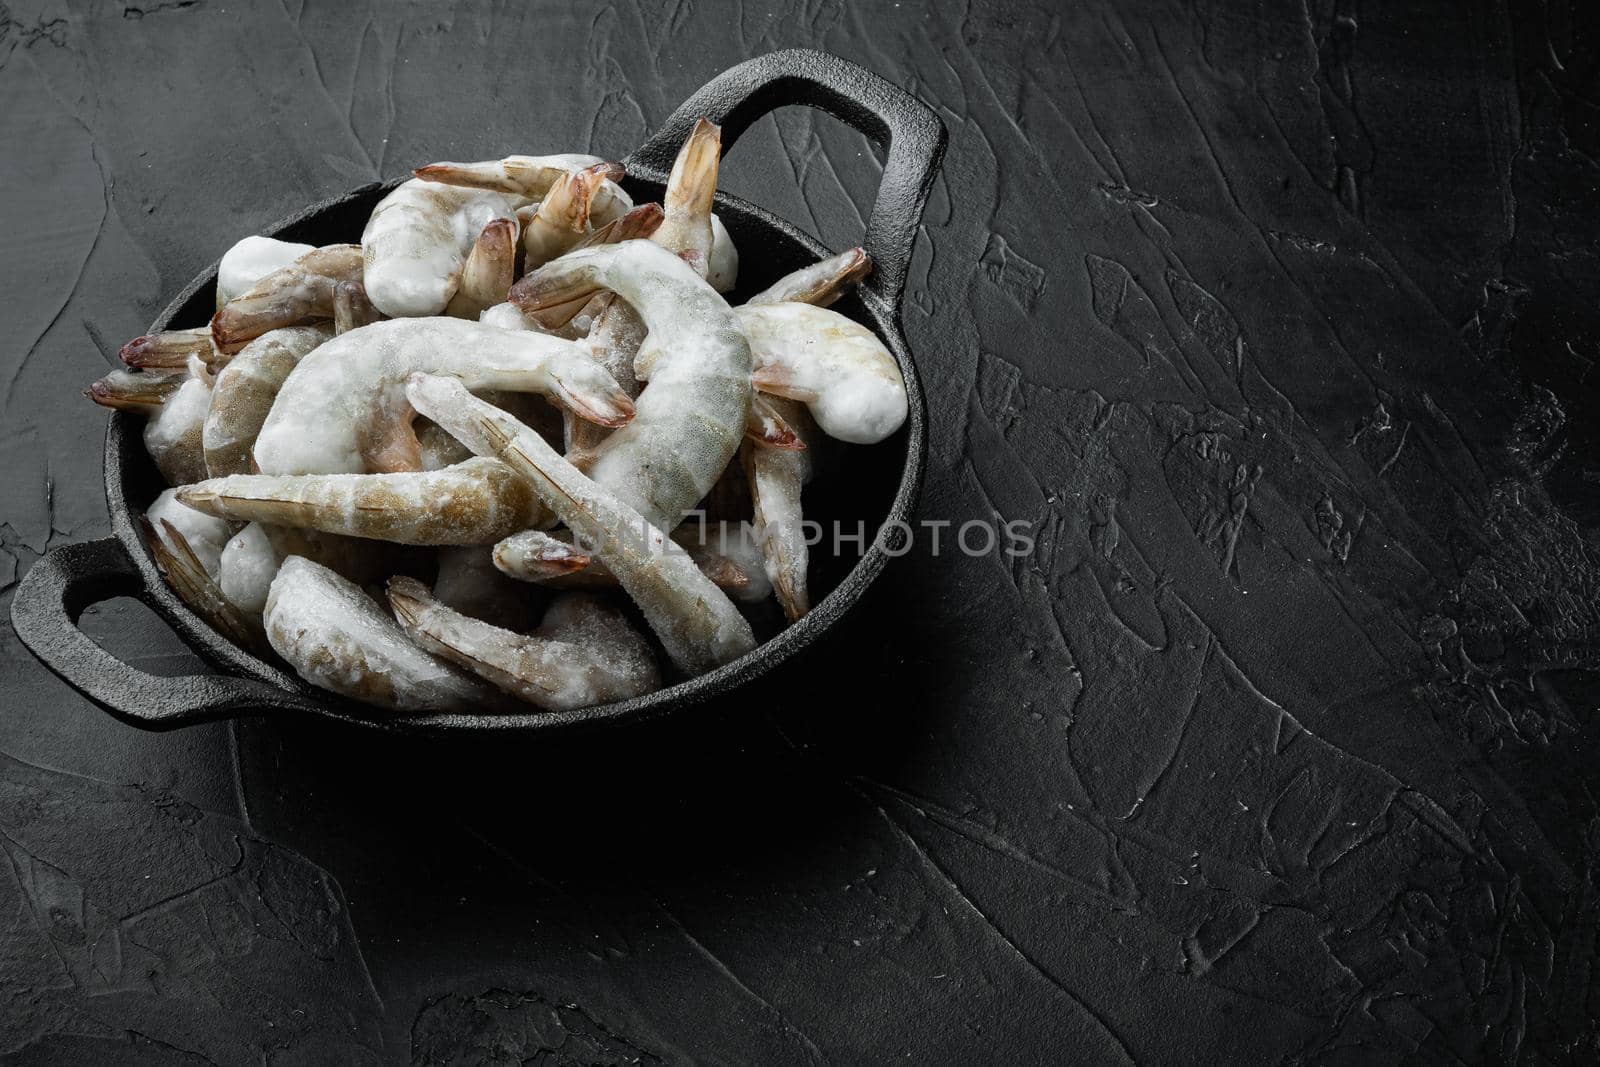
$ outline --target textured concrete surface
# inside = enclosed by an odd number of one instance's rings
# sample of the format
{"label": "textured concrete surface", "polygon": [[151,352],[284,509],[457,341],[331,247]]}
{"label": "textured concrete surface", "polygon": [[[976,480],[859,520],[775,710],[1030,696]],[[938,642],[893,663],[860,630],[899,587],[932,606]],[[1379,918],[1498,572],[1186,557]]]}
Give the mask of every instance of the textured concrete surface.
{"label": "textured concrete surface", "polygon": [[[22,1062],[408,1062],[1563,1062],[1597,1057],[1597,543],[1600,424],[1589,418],[1599,346],[1600,104],[1594,19],[1579,3],[1354,4],[1353,0],[925,4],[827,1],[562,4],[10,0],[0,8],[0,578],[13,580],[50,545],[104,534],[98,413],[77,393],[180,286],[236,239],[312,200],[427,161],[556,149],[623,154],[708,76],[749,55],[794,44],[828,49],[880,72],[936,105],[952,135],[907,296],[904,327],[930,393],[933,448],[923,516],[1033,523],[1037,550],[1025,559],[916,550],[892,568],[854,623],[802,668],[689,722],[547,744],[423,745],[292,721],[142,735],[103,716],[36,665],[7,629],[0,641],[0,1050]],[[726,184],[842,248],[859,235],[880,167],[869,145],[833,120],[787,110],[755,127],[729,158]],[[153,670],[184,670],[185,654],[142,610],[114,602],[87,620],[109,646]]]}

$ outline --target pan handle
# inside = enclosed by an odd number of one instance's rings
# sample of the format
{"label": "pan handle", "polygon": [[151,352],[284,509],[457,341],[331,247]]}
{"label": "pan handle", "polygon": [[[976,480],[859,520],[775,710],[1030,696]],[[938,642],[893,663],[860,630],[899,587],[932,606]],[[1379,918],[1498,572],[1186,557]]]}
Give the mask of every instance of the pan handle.
{"label": "pan handle", "polygon": [[724,153],[755,120],[780,107],[797,103],[817,108],[849,124],[888,151],[881,183],[862,244],[874,262],[874,270],[863,285],[891,308],[897,308],[905,285],[923,208],[947,144],[947,131],[931,107],[872,72],[837,57],[813,50],[791,49],[771,53],[743,62],[718,75],[685,101],[663,126],[625,161],[629,172],[664,182],[678,150],[698,119],[704,117],[721,125]]}
{"label": "pan handle", "polygon": [[50,669],[75,689],[122,720],[144,728],[165,729],[294,703],[293,695],[265,683],[226,675],[157,676],[138,670],[105,651],[78,628],[77,619],[92,604],[120,596],[133,596],[150,603],[144,582],[121,540],[110,537],[66,546],[48,552],[30,568],[15,593],[11,608],[12,625],[21,642]]}

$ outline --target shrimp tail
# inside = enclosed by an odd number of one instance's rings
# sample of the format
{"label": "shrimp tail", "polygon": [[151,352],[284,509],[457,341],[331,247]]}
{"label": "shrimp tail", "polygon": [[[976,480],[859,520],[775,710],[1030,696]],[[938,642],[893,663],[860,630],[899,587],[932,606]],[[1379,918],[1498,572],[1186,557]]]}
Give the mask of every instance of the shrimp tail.
{"label": "shrimp tail", "polygon": [[768,447],[786,450],[797,451],[806,449],[805,442],[774,405],[759,394],[752,396],[751,407],[745,430],[745,439]]}
{"label": "shrimp tail", "polygon": [[536,581],[582,571],[589,567],[594,560],[591,554],[572,544],[542,531],[530,530],[511,535],[495,545],[493,552],[494,565],[501,572],[511,577],[526,581]]}
{"label": "shrimp tail", "polygon": [[463,266],[458,287],[445,309],[446,315],[474,320],[487,308],[505,301],[506,294],[515,278],[520,225],[514,217],[499,217],[487,223],[469,251]]}
{"label": "shrimp tail", "polygon": [[619,243],[626,240],[643,239],[651,237],[661,225],[664,215],[661,205],[652,202],[634,208],[621,217],[591,231],[573,246],[574,250],[606,244]]}
{"label": "shrimp tail", "polygon": [[824,307],[832,305],[874,269],[870,256],[859,246],[788,274],[772,286],[750,298],[746,303],[750,305],[795,302]]}
{"label": "shrimp tail", "polygon": [[710,252],[713,239],[711,217],[719,171],[721,148],[721,127],[702,117],[687,137],[676,158],[668,179],[664,196],[665,222],[651,239],[683,258],[703,277],[708,273]]}
{"label": "shrimp tail", "polygon": [[598,390],[590,386],[579,388],[567,382],[558,372],[552,375],[552,386],[558,400],[580,418],[604,427],[614,428],[626,425],[635,415],[635,403],[623,389],[613,381]]}
{"label": "shrimp tail", "polygon": [[575,597],[554,605],[537,633],[524,636],[466,615],[440,602],[421,582],[400,575],[390,580],[387,590],[390,606],[399,625],[418,646],[537,706],[559,711],[641,695],[660,687],[660,675],[647,641],[619,613],[590,598]]}
{"label": "shrimp tail", "polygon": [[752,374],[752,385],[761,392],[787,399],[805,402],[815,400],[818,395],[816,390],[801,383],[797,374],[793,368],[777,364],[768,364],[755,369]]}

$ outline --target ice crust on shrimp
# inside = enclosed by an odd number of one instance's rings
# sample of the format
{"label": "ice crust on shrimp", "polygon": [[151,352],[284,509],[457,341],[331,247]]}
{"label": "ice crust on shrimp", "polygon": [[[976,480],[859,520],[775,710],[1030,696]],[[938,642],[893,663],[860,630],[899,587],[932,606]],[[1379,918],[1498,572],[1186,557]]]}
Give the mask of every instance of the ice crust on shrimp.
{"label": "ice crust on shrimp", "polygon": [[555,304],[575,289],[581,291],[599,287],[613,290],[636,310],[649,330],[639,351],[653,363],[652,382],[638,397],[634,421],[598,444],[587,464],[588,475],[658,527],[670,530],[705,495],[732,458],[743,436],[750,405],[752,357],[744,332],[723,299],[684,260],[650,241],[630,241],[571,253],[523,278],[511,291],[512,302],[525,310]]}
{"label": "ice crust on shrimp", "polygon": [[406,376],[417,371],[457,376],[470,388],[542,392],[592,420],[618,425],[632,417],[633,405],[608,374],[575,343],[527,331],[508,331],[456,318],[386,320],[351,331],[326,342],[300,361],[284,383],[255,443],[254,458],[262,474],[325,474],[418,469],[421,460],[404,391]]}
{"label": "ice crust on shrimp", "polygon": [[620,612],[585,594],[569,593],[552,603],[538,632],[521,635],[456,611],[439,602],[423,584],[410,578],[394,578],[388,584],[389,604],[401,626],[420,646],[533,705],[550,710],[568,710],[638,696],[661,687],[660,675],[649,645]]}
{"label": "ice crust on shrimp", "polygon": [[297,555],[288,557],[278,569],[265,604],[264,621],[268,643],[304,680],[333,692],[400,711],[441,710],[471,712],[504,705],[495,690],[413,643],[384,609],[353,583],[331,570]]}
{"label": "ice crust on shrimp", "polygon": [[676,666],[689,675],[703,673],[749,652],[756,644],[750,625],[686,552],[617,495],[583,475],[538,435],[505,413],[470,395],[458,380],[416,374],[407,389],[414,405],[480,454],[500,458],[527,480],[545,504],[601,557],[639,607]]}

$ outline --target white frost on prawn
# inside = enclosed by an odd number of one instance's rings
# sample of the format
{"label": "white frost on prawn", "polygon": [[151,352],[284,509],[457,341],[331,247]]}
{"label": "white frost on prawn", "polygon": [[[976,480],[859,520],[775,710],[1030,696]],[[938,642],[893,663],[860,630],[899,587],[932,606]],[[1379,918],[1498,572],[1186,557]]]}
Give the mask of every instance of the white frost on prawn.
{"label": "white frost on prawn", "polygon": [[147,510],[146,515],[156,530],[161,530],[163,521],[171,523],[182,535],[208,575],[214,578],[218,575],[221,558],[232,531],[232,525],[226,520],[214,517],[178,501],[176,489],[169,488],[158,495]]}
{"label": "white frost on prawn", "polygon": [[804,403],[823,431],[839,440],[860,444],[878,443],[900,428],[908,414],[908,401],[903,378],[892,355],[870,330],[837,312],[809,304],[783,302],[739,307],[735,310],[750,345],[756,366],[753,380],[758,390]]}
{"label": "white frost on prawn", "polygon": [[612,379],[578,344],[530,331],[507,331],[456,318],[386,320],[339,335],[307,355],[287,377],[255,442],[254,457],[262,474],[367,473],[374,450],[398,434],[409,433],[411,411],[404,394],[405,378],[413,371],[459,377],[469,388],[540,392],[561,400],[584,417],[617,425],[632,417],[633,405]]}
{"label": "white frost on prawn", "polygon": [[365,263],[363,281],[370,302],[386,315],[397,317],[437,315],[443,311],[455,292],[468,253],[486,225],[495,218],[512,218],[526,199],[513,194],[441,184],[413,178],[401,184],[375,207],[361,238]]}
{"label": "white frost on prawn", "polygon": [[484,705],[504,706],[496,691],[415,645],[386,612],[357,586],[327,568],[298,556],[291,556],[281,565],[268,593],[264,620],[269,643],[307,682],[371,704],[402,710],[482,711]]}
{"label": "white frost on prawn", "polygon": [[224,304],[247,291],[258,281],[277,270],[290,266],[299,258],[315,249],[312,245],[284,241],[259,235],[251,235],[240,240],[226,251],[218,264],[216,287],[216,307],[220,309]]}

